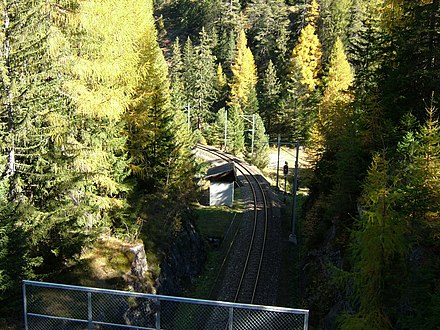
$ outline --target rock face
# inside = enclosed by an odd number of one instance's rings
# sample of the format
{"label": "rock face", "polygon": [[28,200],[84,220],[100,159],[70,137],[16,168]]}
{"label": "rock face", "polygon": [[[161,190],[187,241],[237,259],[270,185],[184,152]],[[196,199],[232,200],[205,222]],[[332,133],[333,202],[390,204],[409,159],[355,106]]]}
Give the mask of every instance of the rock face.
{"label": "rock face", "polygon": [[302,281],[301,279],[304,292],[304,300],[306,305],[310,310],[310,315],[309,324],[315,328],[323,330],[331,330],[337,328],[337,318],[345,311],[353,311],[353,306],[351,305],[347,296],[348,290],[352,290],[348,286],[343,290],[336,283],[331,268],[344,269],[342,251],[340,247],[336,244],[340,229],[334,222],[327,230],[323,239],[319,246],[315,249],[308,251],[304,259]]}
{"label": "rock face", "polygon": [[[206,258],[206,254],[203,241],[191,223],[187,222],[176,236],[165,252],[165,257],[161,265],[161,273],[156,284],[156,293],[153,288],[145,288],[145,274],[148,269],[147,261],[145,255],[144,244],[132,246],[125,252],[131,255],[132,259],[130,277],[130,284],[135,291],[140,292],[150,292],[166,295],[173,295],[177,296],[192,283],[193,278],[202,271]],[[153,300],[136,299],[131,302],[132,306],[126,306],[126,310],[123,314],[124,322],[130,325],[147,325],[151,327],[155,327],[155,315],[157,308]]]}
{"label": "rock face", "polygon": [[130,277],[133,279],[132,284],[134,291],[139,292],[144,292],[145,275],[148,270],[148,266],[144,246],[142,243],[134,246],[129,247],[126,253],[128,254],[132,254],[132,258],[131,269]]}
{"label": "rock face", "polygon": [[158,294],[171,295],[180,295],[184,289],[188,287],[192,282],[195,276],[201,273],[206,259],[206,253],[202,239],[188,220],[183,226],[181,232],[177,234],[174,240],[169,246],[168,250],[164,259],[161,264],[161,273],[156,285]]}

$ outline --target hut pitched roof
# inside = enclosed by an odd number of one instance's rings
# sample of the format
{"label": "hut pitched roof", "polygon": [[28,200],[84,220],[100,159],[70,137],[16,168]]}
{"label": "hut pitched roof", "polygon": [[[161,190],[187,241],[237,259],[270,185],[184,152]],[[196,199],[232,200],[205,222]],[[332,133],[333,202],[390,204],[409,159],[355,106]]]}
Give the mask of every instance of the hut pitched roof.
{"label": "hut pitched roof", "polygon": [[231,162],[219,166],[213,167],[208,169],[206,179],[216,182],[232,182],[237,181],[235,166],[233,162]]}

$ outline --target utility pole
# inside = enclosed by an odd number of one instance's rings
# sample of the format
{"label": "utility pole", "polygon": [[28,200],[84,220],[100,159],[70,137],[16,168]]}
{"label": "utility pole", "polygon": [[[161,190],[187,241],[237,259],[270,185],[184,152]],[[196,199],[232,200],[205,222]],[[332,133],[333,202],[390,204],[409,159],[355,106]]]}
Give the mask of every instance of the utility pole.
{"label": "utility pole", "polygon": [[280,135],[278,135],[277,147],[278,147],[277,171],[276,181],[277,189],[279,184],[279,173],[280,151],[281,145],[290,145],[295,144],[296,149],[295,166],[294,176],[293,183],[293,198],[292,221],[292,225],[291,232],[289,235],[289,241],[297,245],[297,238],[295,233],[296,219],[296,211],[297,197],[298,183],[299,161],[299,147],[300,145],[298,141],[294,142],[285,142],[281,141]]}
{"label": "utility pole", "polygon": [[225,123],[224,127],[225,125],[224,136],[224,149],[226,153],[227,151],[227,136],[228,120],[228,112],[226,108],[225,110]]}
{"label": "utility pole", "polygon": [[251,154],[253,158],[254,152],[254,145],[255,129],[255,114],[252,114],[252,141]]}
{"label": "utility pole", "polygon": [[[252,124],[252,130],[251,128],[252,138],[251,153],[253,157],[254,148],[254,144],[255,128],[255,114],[251,114],[253,115],[238,115],[243,118],[247,121]],[[248,117],[252,117],[252,120],[248,119]]]}
{"label": "utility pole", "polygon": [[279,166],[280,154],[281,140],[281,136],[282,135],[278,134],[278,138],[277,147],[278,151],[277,162],[276,179],[276,184],[277,190],[279,187]]}
{"label": "utility pole", "polygon": [[295,233],[296,219],[296,202],[297,198],[298,180],[298,168],[299,148],[299,142],[296,142],[296,151],[295,168],[295,172],[293,186],[293,195],[292,226],[292,231],[290,235],[289,236],[289,242],[293,242],[296,246],[297,242],[297,238]]}

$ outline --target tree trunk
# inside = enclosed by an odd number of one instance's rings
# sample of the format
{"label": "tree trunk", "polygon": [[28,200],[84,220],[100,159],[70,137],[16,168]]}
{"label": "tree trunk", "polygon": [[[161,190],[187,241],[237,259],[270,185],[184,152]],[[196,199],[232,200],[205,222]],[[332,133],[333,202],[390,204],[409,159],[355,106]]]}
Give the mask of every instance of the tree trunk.
{"label": "tree trunk", "polygon": [[[8,164],[7,175],[10,176],[14,175],[15,171],[15,157],[14,138],[13,133],[14,129],[13,120],[13,102],[11,81],[9,79],[4,82],[5,86],[5,90],[7,97],[7,111],[8,125],[7,125],[10,143],[8,154]],[[11,53],[9,38],[9,14],[7,5],[6,1],[3,1],[4,11],[4,28],[3,26],[5,32],[4,49],[6,76],[10,78],[11,74],[10,51]],[[10,191],[11,196],[13,191]]]}

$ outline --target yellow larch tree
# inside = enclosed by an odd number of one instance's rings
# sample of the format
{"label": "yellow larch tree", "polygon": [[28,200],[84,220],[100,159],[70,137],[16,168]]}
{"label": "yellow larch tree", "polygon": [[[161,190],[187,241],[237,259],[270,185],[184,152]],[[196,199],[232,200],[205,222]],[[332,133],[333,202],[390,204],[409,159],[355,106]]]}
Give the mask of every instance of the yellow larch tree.
{"label": "yellow larch tree", "polygon": [[294,80],[295,88],[299,94],[306,94],[313,91],[318,84],[318,74],[321,67],[321,60],[322,56],[321,43],[317,34],[317,27],[316,23],[319,16],[319,7],[316,0],[312,0],[309,12],[306,18],[306,26],[301,30],[297,45],[293,49],[291,58],[290,73],[291,79]]}
{"label": "yellow larch tree", "polygon": [[239,113],[255,113],[258,107],[256,97],[257,71],[253,55],[250,49],[247,45],[247,39],[244,30],[241,30],[238,37],[234,62],[232,65],[232,72],[233,76],[230,84],[231,92],[229,105],[238,109]]}

